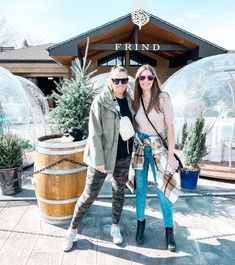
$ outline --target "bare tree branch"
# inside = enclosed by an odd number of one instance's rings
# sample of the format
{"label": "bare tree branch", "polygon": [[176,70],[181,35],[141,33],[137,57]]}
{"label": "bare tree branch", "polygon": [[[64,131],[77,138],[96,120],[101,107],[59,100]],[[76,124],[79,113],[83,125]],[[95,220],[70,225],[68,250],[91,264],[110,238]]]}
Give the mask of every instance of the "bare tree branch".
{"label": "bare tree branch", "polygon": [[[27,46],[28,45],[28,47],[30,46],[34,46],[39,45],[43,43],[43,38],[39,36],[37,36],[31,32],[26,32],[23,44],[24,45],[27,47]],[[27,44],[26,46],[25,44]]]}
{"label": "bare tree branch", "polygon": [[5,18],[0,18],[0,46],[13,46],[17,45],[19,39],[19,35],[15,27],[7,24],[7,22]]}

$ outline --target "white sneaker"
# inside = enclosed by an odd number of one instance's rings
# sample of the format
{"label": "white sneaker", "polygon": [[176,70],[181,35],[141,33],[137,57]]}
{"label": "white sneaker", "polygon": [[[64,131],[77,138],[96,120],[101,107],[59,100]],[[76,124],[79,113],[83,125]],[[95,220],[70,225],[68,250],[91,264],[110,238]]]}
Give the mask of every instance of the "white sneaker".
{"label": "white sneaker", "polygon": [[63,245],[63,249],[65,252],[70,250],[73,246],[73,242],[75,238],[77,233],[77,229],[70,229],[67,231],[67,235],[65,237]]}
{"label": "white sneaker", "polygon": [[110,234],[113,238],[113,243],[116,244],[121,244],[123,241],[122,234],[121,236],[120,230],[118,226],[111,226]]}

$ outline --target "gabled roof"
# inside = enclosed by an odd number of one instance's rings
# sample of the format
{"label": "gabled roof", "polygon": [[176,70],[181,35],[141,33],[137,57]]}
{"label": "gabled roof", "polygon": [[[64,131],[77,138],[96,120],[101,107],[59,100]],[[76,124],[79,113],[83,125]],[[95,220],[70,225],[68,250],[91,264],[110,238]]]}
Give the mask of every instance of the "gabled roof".
{"label": "gabled roof", "polygon": [[47,44],[40,45],[17,49],[5,52],[0,52],[0,62],[33,62],[49,62],[53,63],[54,61],[49,55],[47,48],[53,45],[53,43],[49,43]]}
{"label": "gabled roof", "polygon": [[[89,36],[90,44],[99,43],[135,43],[134,37],[135,26],[131,19],[131,13],[98,27],[60,43],[54,45],[48,48],[50,57],[51,56],[56,60],[63,62],[70,58],[77,57],[79,54],[79,48],[84,47],[86,44],[87,37]],[[174,25],[158,17],[151,15],[150,20],[139,32],[138,43],[147,44],[145,43],[170,44],[179,44],[191,50],[198,49],[198,54],[200,58],[216,54],[227,53],[227,50],[219,46],[197,36]],[[183,54],[183,52],[177,51],[172,52],[158,51],[157,53],[161,56],[167,59],[171,59]],[[93,51],[89,50],[88,57],[90,57],[103,51]]]}

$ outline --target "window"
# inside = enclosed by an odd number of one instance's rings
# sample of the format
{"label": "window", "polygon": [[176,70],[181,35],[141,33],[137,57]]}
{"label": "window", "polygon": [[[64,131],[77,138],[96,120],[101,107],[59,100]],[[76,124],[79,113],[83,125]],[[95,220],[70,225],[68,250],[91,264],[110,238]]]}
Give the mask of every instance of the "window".
{"label": "window", "polygon": [[139,66],[144,64],[148,64],[154,67],[157,66],[157,61],[154,59],[150,57],[136,51],[130,51],[130,61],[129,65],[132,66]]}
{"label": "window", "polygon": [[119,65],[124,66],[126,65],[125,56],[125,51],[120,51],[113,53],[98,60],[98,66],[114,66]]}
{"label": "window", "polygon": [[[119,51],[99,59],[98,62],[98,66],[115,66],[117,65],[126,66],[126,64],[125,51]],[[154,59],[148,56],[136,51],[130,51],[130,58],[129,65],[132,66],[139,66],[144,64],[148,64],[154,67],[157,66],[157,60]]]}

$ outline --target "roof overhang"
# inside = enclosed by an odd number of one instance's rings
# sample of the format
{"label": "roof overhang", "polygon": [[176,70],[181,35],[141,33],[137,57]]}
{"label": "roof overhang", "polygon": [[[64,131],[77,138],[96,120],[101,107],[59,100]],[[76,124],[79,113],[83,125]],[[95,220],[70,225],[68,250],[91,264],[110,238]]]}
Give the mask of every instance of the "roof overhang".
{"label": "roof overhang", "polygon": [[[122,17],[68,40],[60,43],[48,48],[49,54],[53,59],[63,64],[70,64],[72,59],[76,57],[80,57],[84,56],[84,51],[88,37],[90,45],[89,44],[88,58],[92,57],[107,50],[115,50],[116,44],[122,44],[124,50],[126,44],[132,44],[137,45],[146,44],[160,46],[160,49],[151,49],[150,51],[174,63],[176,61],[185,57],[193,59],[197,59],[218,54],[227,53],[227,50],[186,31],[175,26],[155,16],[151,15],[148,23],[139,30],[135,24],[131,21],[131,14]],[[130,50],[130,47],[126,50]]]}

